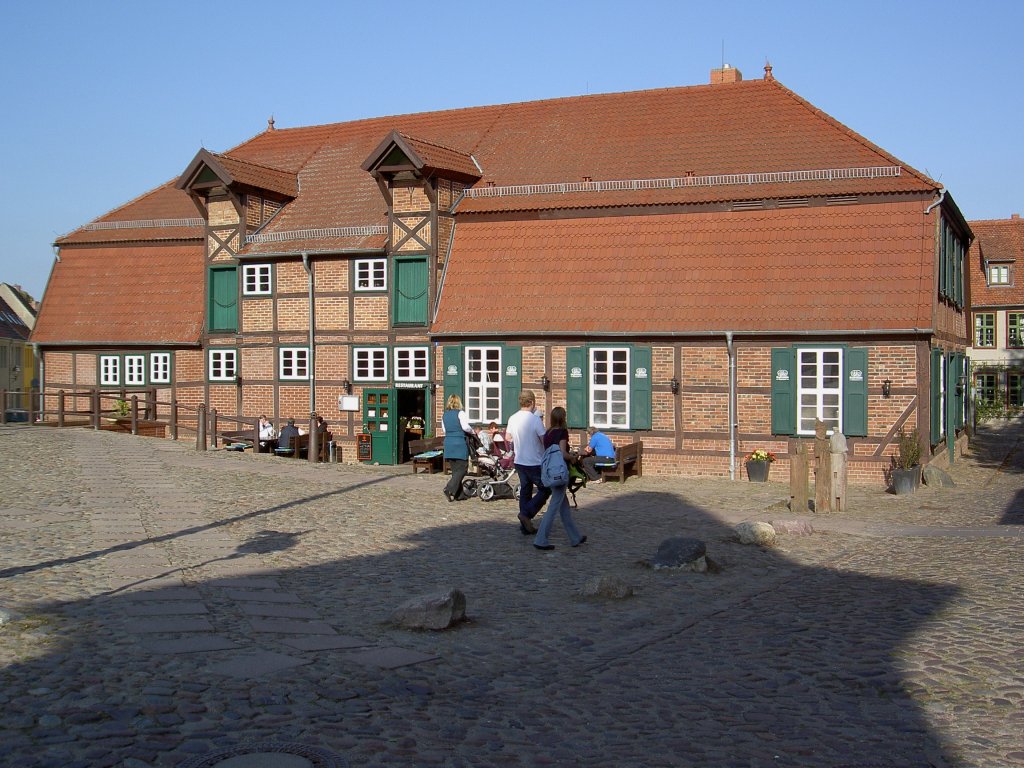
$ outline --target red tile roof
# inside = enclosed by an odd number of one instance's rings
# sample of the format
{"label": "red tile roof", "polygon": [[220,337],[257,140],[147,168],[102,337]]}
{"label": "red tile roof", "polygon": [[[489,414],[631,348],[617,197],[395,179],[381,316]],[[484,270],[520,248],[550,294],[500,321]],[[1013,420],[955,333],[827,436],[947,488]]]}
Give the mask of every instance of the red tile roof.
{"label": "red tile roof", "polygon": [[298,193],[297,180],[295,172],[282,170],[232,157],[227,154],[212,153],[208,154],[219,163],[230,174],[231,180],[256,188],[276,192],[294,198]]}
{"label": "red tile roof", "polygon": [[40,313],[31,340],[41,344],[198,344],[203,322],[205,268],[203,246],[146,245],[75,248],[62,248],[60,261],[55,264]]}
{"label": "red tile roof", "polygon": [[433,333],[507,335],[567,332],[613,334],[801,331],[806,330],[847,331],[926,328],[931,326],[931,239],[922,234],[923,206],[918,202],[722,213],[705,213],[459,223]]}
{"label": "red tile roof", "polygon": [[[968,222],[976,237],[968,254],[972,307],[1019,306],[1024,305],[1024,219],[1018,218],[974,221]],[[1010,267],[1014,275],[1010,286],[988,286],[984,265],[991,261],[1013,262]]]}

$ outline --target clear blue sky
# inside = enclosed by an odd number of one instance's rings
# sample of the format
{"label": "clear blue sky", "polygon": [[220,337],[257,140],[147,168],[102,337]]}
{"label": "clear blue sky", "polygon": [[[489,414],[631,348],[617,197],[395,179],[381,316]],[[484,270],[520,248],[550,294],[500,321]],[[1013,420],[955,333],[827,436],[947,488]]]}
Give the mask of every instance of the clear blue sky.
{"label": "clear blue sky", "polygon": [[1022,86],[1024,3],[1019,0],[810,2],[785,0],[578,2],[519,0],[512,2],[263,2],[147,2],[4,0],[1,63],[0,139],[0,282],[18,283],[40,299],[53,261],[53,240],[181,173],[201,146],[221,152],[264,130],[271,113],[279,129],[384,115],[585,94],[699,84],[724,60],[751,78],[760,77],[767,58],[777,79],[820,108],[946,186],[969,219],[1002,218],[1024,210],[1024,92]]}

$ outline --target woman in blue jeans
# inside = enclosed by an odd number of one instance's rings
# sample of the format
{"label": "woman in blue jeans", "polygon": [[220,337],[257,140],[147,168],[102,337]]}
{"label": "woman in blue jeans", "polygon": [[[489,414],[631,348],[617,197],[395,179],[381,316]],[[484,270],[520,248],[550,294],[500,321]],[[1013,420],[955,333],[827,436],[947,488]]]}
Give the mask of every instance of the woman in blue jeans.
{"label": "woman in blue jeans", "polygon": [[[534,541],[534,547],[540,550],[550,551],[555,547],[550,544],[548,538],[556,516],[560,518],[571,546],[576,547],[585,542],[587,537],[581,534],[574,521],[566,493],[567,485],[550,487],[551,497]],[[556,444],[560,447],[563,458],[568,464],[574,458],[568,449],[568,433],[565,408],[555,407],[551,412],[549,423],[550,427],[545,435],[544,442],[545,449]]]}

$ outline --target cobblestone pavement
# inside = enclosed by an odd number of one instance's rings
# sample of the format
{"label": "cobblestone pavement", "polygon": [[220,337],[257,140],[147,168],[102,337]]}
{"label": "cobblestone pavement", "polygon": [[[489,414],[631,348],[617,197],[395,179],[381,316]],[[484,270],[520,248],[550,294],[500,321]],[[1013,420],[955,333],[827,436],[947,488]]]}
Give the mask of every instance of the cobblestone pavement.
{"label": "cobblestone pavement", "polygon": [[[3,496],[0,505],[0,681],[0,766],[176,766],[290,743],[326,750],[349,766],[1024,766],[1024,613],[1024,448],[1019,421],[983,429],[970,454],[950,471],[958,485],[897,498],[877,488],[852,488],[844,515],[807,515],[815,534],[783,536],[772,550],[739,545],[731,530],[740,519],[787,520],[787,485],[648,477],[583,489],[577,519],[589,542],[571,549],[556,523],[553,553],[538,552],[518,530],[513,500],[446,502],[441,478],[400,468],[324,465],[217,451],[197,453],[186,444],[79,429],[0,427]],[[446,633],[411,633],[388,626],[389,612],[407,598],[448,587],[465,591],[469,621]],[[652,570],[644,565],[664,538],[677,535],[702,537],[720,572],[705,574]],[[584,582],[609,573],[635,585],[634,597],[616,601],[582,597]]]}

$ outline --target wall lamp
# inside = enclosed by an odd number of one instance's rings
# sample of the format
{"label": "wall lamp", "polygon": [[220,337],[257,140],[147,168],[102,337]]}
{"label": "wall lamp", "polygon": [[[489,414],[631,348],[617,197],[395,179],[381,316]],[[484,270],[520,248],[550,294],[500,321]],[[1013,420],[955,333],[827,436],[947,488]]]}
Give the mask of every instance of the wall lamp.
{"label": "wall lamp", "polygon": [[541,387],[544,391],[548,391],[550,387],[550,381],[546,375],[547,374],[543,374],[541,378],[539,383]]}
{"label": "wall lamp", "polygon": [[883,398],[889,399],[891,393],[891,388],[892,382],[888,378],[883,381],[882,386],[882,392]]}
{"label": "wall lamp", "polygon": [[437,388],[437,383],[435,382],[429,382],[429,387],[431,394],[436,394]]}
{"label": "wall lamp", "polygon": [[674,376],[671,380],[670,385],[671,393],[674,395],[678,394],[680,390],[680,381]]}
{"label": "wall lamp", "polygon": [[351,394],[352,390],[352,385],[349,379],[345,379],[342,383],[342,387],[346,394]]}

